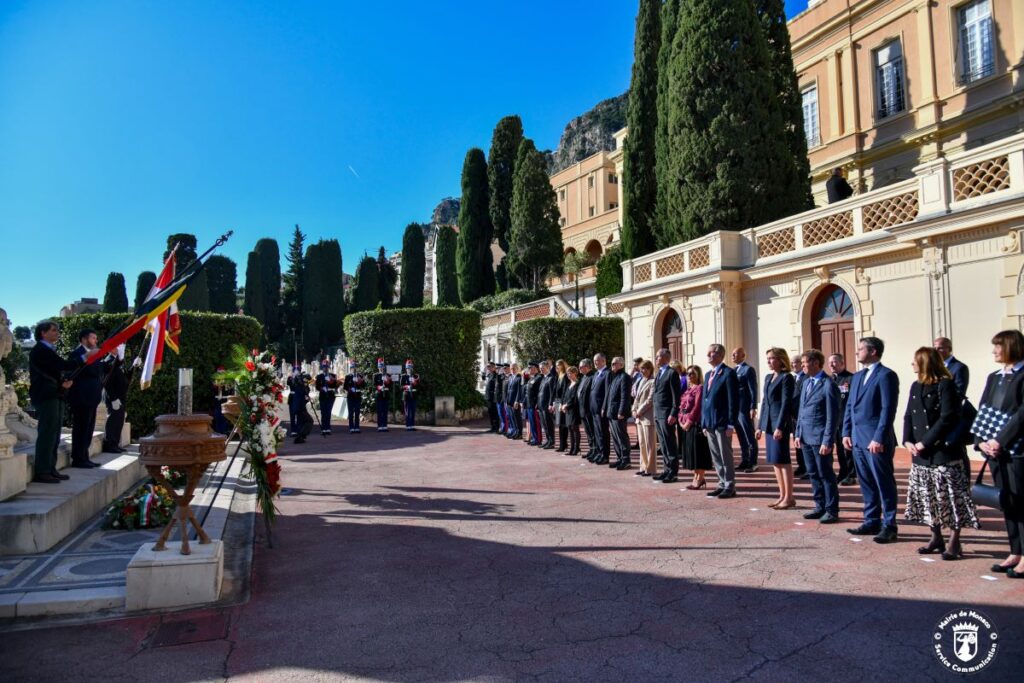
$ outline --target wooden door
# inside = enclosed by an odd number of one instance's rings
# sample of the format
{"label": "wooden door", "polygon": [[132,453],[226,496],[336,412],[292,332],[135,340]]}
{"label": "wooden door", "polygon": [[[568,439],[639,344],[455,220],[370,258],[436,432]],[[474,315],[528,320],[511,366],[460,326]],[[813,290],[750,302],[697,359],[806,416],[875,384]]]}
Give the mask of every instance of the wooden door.
{"label": "wooden door", "polygon": [[683,334],[682,321],[678,315],[674,310],[670,310],[666,315],[662,325],[662,332],[661,336],[662,348],[668,349],[672,355],[673,359],[683,360]]}
{"label": "wooden door", "polygon": [[815,322],[812,329],[814,345],[827,357],[835,353],[842,354],[850,363],[856,348],[854,331],[852,303],[845,291],[836,286],[831,286],[822,292],[815,304]]}

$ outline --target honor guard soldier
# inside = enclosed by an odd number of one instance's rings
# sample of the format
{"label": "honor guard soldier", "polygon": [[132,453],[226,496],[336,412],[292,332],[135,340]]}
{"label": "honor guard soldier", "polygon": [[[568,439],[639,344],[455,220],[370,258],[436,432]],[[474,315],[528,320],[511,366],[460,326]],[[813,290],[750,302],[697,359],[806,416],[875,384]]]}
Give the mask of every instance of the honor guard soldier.
{"label": "honor guard soldier", "polygon": [[346,396],[349,425],[349,433],[360,433],[360,420],[363,391],[366,384],[364,376],[358,372],[355,359],[349,359],[349,373],[344,377],[343,387]]}
{"label": "honor guard soldier", "polygon": [[383,358],[377,358],[377,365],[378,372],[374,374],[373,383],[375,392],[375,396],[377,417],[377,432],[388,432],[388,421],[389,403],[392,386],[392,378],[386,371],[386,366]]}
{"label": "honor guard soldier", "polygon": [[315,379],[315,387],[318,392],[321,420],[321,435],[331,434],[331,422],[332,410],[336,397],[336,390],[338,386],[337,375],[331,371],[327,360],[323,360],[321,364],[321,370]]}
{"label": "honor guard soldier", "polygon": [[406,427],[407,432],[415,430],[415,418],[417,394],[420,382],[420,378],[414,371],[414,366],[411,359],[407,359],[405,363],[405,373],[401,375],[400,384],[402,390]]}

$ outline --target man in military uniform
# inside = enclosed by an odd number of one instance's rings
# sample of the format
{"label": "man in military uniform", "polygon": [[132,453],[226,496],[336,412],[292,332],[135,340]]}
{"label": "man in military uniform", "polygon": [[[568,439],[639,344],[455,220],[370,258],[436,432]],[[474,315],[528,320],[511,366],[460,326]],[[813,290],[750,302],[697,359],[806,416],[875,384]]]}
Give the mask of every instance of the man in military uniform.
{"label": "man in military uniform", "polygon": [[400,384],[402,391],[406,430],[411,431],[415,430],[415,417],[417,400],[417,394],[420,383],[419,375],[414,372],[414,365],[412,359],[407,359],[405,363],[405,373],[400,376]]}
{"label": "man in military uniform", "polygon": [[[850,392],[850,385],[853,374],[846,369],[844,356],[840,354],[832,354],[828,360],[829,368],[831,372],[831,379],[839,389],[840,402],[839,411],[840,416],[844,416]],[[842,441],[838,434],[841,429],[841,424],[836,426],[837,436],[834,442],[839,463],[839,473],[837,477],[839,484],[847,486],[855,485],[857,481],[852,452],[844,447]]]}
{"label": "man in military uniform", "polygon": [[321,361],[321,369],[315,380],[315,387],[318,392],[321,420],[321,435],[332,434],[331,421],[332,411],[336,396],[336,390],[338,386],[337,376],[330,369],[328,361]]}
{"label": "man in military uniform", "polygon": [[310,388],[308,382],[309,376],[304,373],[293,377],[289,384],[291,388],[290,404],[295,406],[294,431],[294,444],[304,444],[313,427],[313,419],[307,409]]}
{"label": "man in military uniform", "polygon": [[375,395],[377,418],[377,432],[388,432],[388,417],[390,400],[392,385],[392,378],[386,371],[386,365],[383,358],[378,358],[377,363],[377,373],[374,374],[373,383]]}
{"label": "man in military uniform", "polygon": [[126,415],[126,400],[132,369],[126,374],[124,370],[124,360],[125,348],[123,344],[117,348],[116,358],[105,377],[103,385],[104,400],[108,411],[103,444],[103,452],[114,453],[122,453],[126,450],[120,447],[121,437]]}
{"label": "man in military uniform", "polygon": [[360,421],[363,390],[365,386],[365,379],[362,374],[358,372],[355,359],[349,359],[349,373],[344,377],[343,386],[346,396],[349,426],[349,433],[360,433]]}
{"label": "man in military uniform", "polygon": [[298,432],[298,412],[305,402],[304,395],[309,392],[302,375],[301,368],[297,365],[293,367],[292,372],[287,381],[287,386],[289,390],[289,396],[288,400],[290,428],[289,431],[289,436],[295,436]]}
{"label": "man in military uniform", "polygon": [[494,362],[488,362],[484,376],[484,396],[489,418],[490,427],[489,432],[494,432],[498,431],[499,423],[497,407],[497,402],[495,393],[497,382],[497,374]]}

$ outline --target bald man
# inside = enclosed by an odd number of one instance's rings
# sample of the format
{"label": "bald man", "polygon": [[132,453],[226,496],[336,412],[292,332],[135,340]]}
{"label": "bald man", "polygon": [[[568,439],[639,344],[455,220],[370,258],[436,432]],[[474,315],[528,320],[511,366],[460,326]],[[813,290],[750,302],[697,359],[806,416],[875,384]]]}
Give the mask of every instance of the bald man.
{"label": "bald man", "polygon": [[758,403],[758,383],[755,369],[745,362],[746,354],[743,347],[738,347],[733,350],[731,355],[739,385],[738,398],[738,411],[736,429],[737,435],[740,443],[741,459],[738,470],[749,473],[756,472],[758,468],[757,464],[759,447],[755,434],[754,422],[756,418],[756,407]]}

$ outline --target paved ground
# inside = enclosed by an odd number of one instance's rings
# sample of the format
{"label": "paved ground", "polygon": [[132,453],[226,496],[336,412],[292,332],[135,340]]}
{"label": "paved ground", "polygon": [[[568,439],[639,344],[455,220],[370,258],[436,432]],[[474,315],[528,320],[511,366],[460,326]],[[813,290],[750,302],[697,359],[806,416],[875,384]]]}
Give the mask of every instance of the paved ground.
{"label": "paved ground", "polygon": [[[929,651],[936,622],[954,607],[981,608],[999,628],[1001,650],[993,665],[974,680],[1018,680],[1024,661],[1024,581],[981,579],[1006,547],[994,517],[986,515],[986,530],[968,535],[965,561],[923,563],[914,551],[927,535],[924,529],[903,525],[899,544],[853,543],[843,525],[800,524],[809,497],[802,486],[800,509],[778,512],[763,507],[776,498],[771,474],[740,475],[739,498],[721,501],[541,450],[465,428],[318,437],[286,453],[284,479],[296,494],[281,499],[274,549],[257,546],[251,601],[238,607],[0,635],[0,680],[328,680],[670,680],[951,680]],[[844,486],[843,516],[853,523],[860,498]]]}

